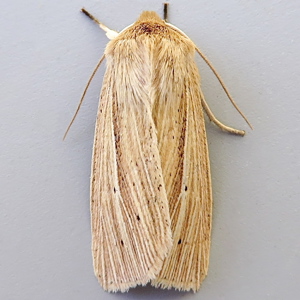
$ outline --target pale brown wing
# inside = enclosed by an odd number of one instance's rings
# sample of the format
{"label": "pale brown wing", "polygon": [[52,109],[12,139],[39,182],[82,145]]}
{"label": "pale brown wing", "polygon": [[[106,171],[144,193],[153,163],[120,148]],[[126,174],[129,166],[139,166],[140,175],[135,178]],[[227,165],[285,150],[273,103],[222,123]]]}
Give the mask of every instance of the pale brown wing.
{"label": "pale brown wing", "polygon": [[152,281],[152,285],[168,288],[173,287],[180,290],[198,290],[202,281],[205,277],[208,269],[211,227],[211,220],[212,202],[210,172],[205,126],[199,90],[199,74],[194,61],[194,45],[187,38],[184,44],[180,41],[170,41],[164,40],[157,57],[157,63],[160,67],[156,74],[156,80],[164,88],[158,91],[153,113],[158,132],[159,147],[165,185],[169,202],[173,240],[173,246],[164,263],[161,271],[156,279]]}
{"label": "pale brown wing", "polygon": [[107,63],[107,69],[103,85],[97,119],[92,167],[91,190],[92,242],[93,257],[95,273],[99,281],[105,290],[112,291],[124,291],[139,284],[145,284],[160,271],[163,261],[172,244],[167,196],[164,185],[155,126],[151,112],[151,105],[149,96],[150,66],[143,63],[149,59],[148,54],[133,41],[128,44],[124,41],[120,43],[113,41],[108,46],[106,51]]}

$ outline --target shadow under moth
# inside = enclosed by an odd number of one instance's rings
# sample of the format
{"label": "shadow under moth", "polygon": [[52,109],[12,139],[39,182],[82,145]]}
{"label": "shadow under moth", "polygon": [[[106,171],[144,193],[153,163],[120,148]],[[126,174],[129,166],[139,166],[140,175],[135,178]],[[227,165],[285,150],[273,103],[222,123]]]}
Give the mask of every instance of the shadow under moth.
{"label": "shadow under moth", "polygon": [[110,40],[86,87],[77,110],[68,128],[66,134],[77,114],[91,80],[105,57],[106,69],[101,92],[96,124],[91,173],[91,208],[92,248],[94,271],[102,287],[108,292],[125,291],[138,285],[144,285],[149,282],[156,287],[197,291],[208,271],[211,231],[212,209],[212,196],[209,159],[203,111],[208,115],[209,119],[223,130],[243,137],[246,132],[226,126],[217,120],[207,105],[200,87],[200,78],[194,57],[196,52],[200,54],[215,74],[232,103],[251,127],[247,120],[234,103],[223,82],[207,59],[187,35],[167,21],[165,4],[165,16],[163,20],[154,12],[146,11],[141,14],[137,21],[118,33],[106,27],[84,9],[81,10],[97,23],[106,33]]}

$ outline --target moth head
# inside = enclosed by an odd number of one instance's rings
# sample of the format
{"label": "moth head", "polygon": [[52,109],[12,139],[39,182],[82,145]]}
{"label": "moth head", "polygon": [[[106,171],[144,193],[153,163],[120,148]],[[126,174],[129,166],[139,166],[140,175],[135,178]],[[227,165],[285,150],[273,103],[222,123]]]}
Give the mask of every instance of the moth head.
{"label": "moth head", "polygon": [[159,16],[156,12],[152,11],[144,11],[139,17],[136,23],[139,22],[153,22],[164,23],[164,22]]}
{"label": "moth head", "polygon": [[165,32],[168,31],[166,25],[165,21],[161,19],[157,13],[152,11],[144,11],[140,16],[137,21],[133,24],[133,28],[134,32],[140,35],[145,35],[143,34],[149,35],[156,34],[160,34]]}

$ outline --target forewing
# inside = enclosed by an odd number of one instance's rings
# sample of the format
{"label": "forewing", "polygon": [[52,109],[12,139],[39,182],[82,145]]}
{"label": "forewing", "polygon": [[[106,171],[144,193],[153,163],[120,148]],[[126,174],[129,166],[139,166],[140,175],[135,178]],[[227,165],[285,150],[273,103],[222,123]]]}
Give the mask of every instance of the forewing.
{"label": "forewing", "polygon": [[[115,44],[106,50],[107,64],[107,69],[102,89],[96,127],[92,168],[91,191],[92,247],[95,273],[104,289],[110,291],[124,291],[139,284],[145,284],[160,271],[163,261],[172,243],[171,236],[167,196],[164,185],[155,126],[152,116],[149,94],[150,69],[145,62],[149,59],[144,49],[140,49],[133,40],[134,44],[126,45],[126,43]],[[128,60],[129,51],[135,55]]]}
{"label": "forewing", "polygon": [[156,75],[157,80],[162,88],[158,91],[154,109],[154,117],[158,132],[159,147],[161,158],[164,180],[168,198],[171,221],[171,226],[174,243],[172,248],[165,261],[162,269],[157,278],[153,281],[153,285],[165,288],[173,287],[180,290],[198,290],[202,281],[207,274],[209,259],[212,202],[210,172],[206,135],[199,88],[200,79],[194,60],[194,46],[188,41],[174,45],[174,41],[164,41],[157,59],[157,63],[160,67]]}

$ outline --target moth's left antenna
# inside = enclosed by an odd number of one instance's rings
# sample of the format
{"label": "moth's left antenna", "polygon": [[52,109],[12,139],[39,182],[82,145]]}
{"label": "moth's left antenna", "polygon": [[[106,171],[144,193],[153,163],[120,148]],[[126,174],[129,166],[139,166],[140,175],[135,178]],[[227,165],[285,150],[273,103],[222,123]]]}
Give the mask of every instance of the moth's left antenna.
{"label": "moth's left antenna", "polygon": [[110,39],[113,39],[118,36],[118,32],[114,31],[115,30],[110,29],[101,22],[95,17],[86,10],[83,8],[82,7],[81,11],[92,20],[99,25],[100,28],[106,32],[106,36]]}

